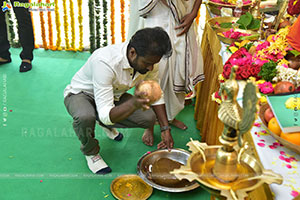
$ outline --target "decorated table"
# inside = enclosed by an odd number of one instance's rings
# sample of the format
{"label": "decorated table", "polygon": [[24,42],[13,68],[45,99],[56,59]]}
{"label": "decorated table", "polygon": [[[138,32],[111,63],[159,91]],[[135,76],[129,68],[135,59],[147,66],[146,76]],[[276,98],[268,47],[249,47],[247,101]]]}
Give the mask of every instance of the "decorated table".
{"label": "decorated table", "polygon": [[[253,148],[253,151],[260,160],[265,169],[269,169],[282,175],[284,179],[283,183],[281,185],[271,184],[269,187],[265,185],[255,190],[249,195],[249,199],[284,199],[286,200],[293,199],[300,194],[300,174],[299,170],[300,164],[300,155],[290,150],[281,144],[267,131],[263,128],[261,120],[257,118],[255,125],[245,139],[250,143]],[[223,129],[223,125],[218,118],[218,104],[211,100],[211,95],[219,89],[219,75],[222,74],[224,65],[231,55],[226,52],[226,45],[220,41],[217,35],[211,26],[206,22],[201,46],[204,60],[204,70],[206,81],[197,86],[197,96],[195,108],[195,118],[202,137],[202,141],[210,145],[219,144],[219,137]],[[211,19],[211,15],[208,10],[206,18],[207,20]]]}

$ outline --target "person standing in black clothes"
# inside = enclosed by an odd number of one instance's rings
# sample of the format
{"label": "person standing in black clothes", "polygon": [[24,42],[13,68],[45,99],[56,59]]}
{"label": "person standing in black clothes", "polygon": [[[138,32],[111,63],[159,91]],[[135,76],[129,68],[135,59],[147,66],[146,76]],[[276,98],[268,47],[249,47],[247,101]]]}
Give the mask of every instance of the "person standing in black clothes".
{"label": "person standing in black clothes", "polygon": [[[22,51],[20,55],[22,62],[20,66],[20,72],[26,72],[32,69],[31,61],[33,60],[34,40],[33,29],[30,12],[29,12],[28,8],[20,7],[14,7],[15,0],[10,0],[13,9],[17,19],[18,25],[18,33],[20,42],[22,47]],[[12,62],[11,61],[10,53],[9,51],[10,45],[8,40],[7,27],[5,19],[5,12],[3,8],[4,6],[4,1],[0,13],[0,65]],[[18,0],[18,2],[23,3],[29,3],[29,0]]]}

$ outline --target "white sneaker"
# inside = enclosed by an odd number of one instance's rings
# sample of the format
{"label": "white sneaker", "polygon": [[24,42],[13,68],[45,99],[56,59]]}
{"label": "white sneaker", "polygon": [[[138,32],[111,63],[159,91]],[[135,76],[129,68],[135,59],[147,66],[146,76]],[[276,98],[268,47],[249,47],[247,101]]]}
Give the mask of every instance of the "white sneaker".
{"label": "white sneaker", "polygon": [[109,138],[113,140],[120,141],[123,139],[123,134],[118,132],[117,129],[113,128],[109,129],[102,126],[101,127]]}
{"label": "white sneaker", "polygon": [[91,171],[96,174],[106,174],[111,172],[112,171],[111,169],[105,162],[99,154],[95,155],[86,156],[85,157],[87,161],[88,166]]}

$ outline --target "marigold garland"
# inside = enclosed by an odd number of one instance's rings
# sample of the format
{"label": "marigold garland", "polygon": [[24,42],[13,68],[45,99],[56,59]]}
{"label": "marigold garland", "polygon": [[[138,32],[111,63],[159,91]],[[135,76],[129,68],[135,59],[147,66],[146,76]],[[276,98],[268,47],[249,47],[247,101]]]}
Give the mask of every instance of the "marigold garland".
{"label": "marigold garland", "polygon": [[82,0],[78,0],[77,2],[78,4],[78,14],[79,30],[79,45],[78,49],[79,51],[83,51],[83,27],[82,22],[83,18],[82,13]]}
{"label": "marigold garland", "polygon": [[108,11],[107,5],[107,1],[105,0],[102,1],[103,7],[103,46],[107,46],[108,42],[107,33],[107,22],[108,24],[107,17],[107,9]]}
{"label": "marigold garland", "polygon": [[99,0],[95,0],[95,4],[96,18],[96,48],[100,48],[101,41],[100,28],[101,28],[100,25],[100,2]]}
{"label": "marigold garland", "polygon": [[125,0],[120,0],[121,14],[121,34],[122,42],[126,41],[125,40],[125,17],[124,13],[125,5]]}
{"label": "marigold garland", "polygon": [[53,47],[52,50],[60,50],[58,51],[62,50],[61,43],[61,34],[60,25],[61,27],[60,18],[58,4],[58,0],[55,0],[55,21],[56,25],[57,37],[56,46]]}
{"label": "marigold garland", "polygon": [[111,14],[110,18],[111,22],[111,28],[110,26],[111,32],[111,43],[114,44],[115,44],[115,13],[114,0],[111,0],[111,5],[110,3],[111,10]]}
{"label": "marigold garland", "polygon": [[89,20],[90,34],[90,38],[89,36],[90,42],[90,52],[92,53],[95,49],[95,23],[94,18],[95,20],[94,5],[94,0],[89,0],[88,4],[89,10],[89,16],[90,22]]}
{"label": "marigold garland", "polygon": [[[40,16],[41,30],[42,34],[43,48],[46,50],[48,50],[47,42],[46,40],[45,25],[44,27],[45,23],[44,16],[43,17],[43,13],[41,10],[39,14]],[[42,1],[43,0],[38,0],[38,3],[41,3]],[[42,7],[38,7],[41,9],[42,9]]]}
{"label": "marigold garland", "polygon": [[[49,43],[49,49],[53,49],[53,34],[52,23],[52,19],[51,12],[49,11],[47,11],[48,23],[48,27]],[[46,0],[46,3],[50,3],[50,0]],[[47,7],[48,9],[51,7]]]}
{"label": "marigold garland", "polygon": [[76,51],[75,42],[75,27],[74,12],[74,7],[73,0],[70,0],[70,8],[71,24],[71,37],[72,35],[71,44],[71,48],[68,50]]}
{"label": "marigold garland", "polygon": [[[34,41],[34,48],[39,48],[39,47],[35,42],[36,41],[35,37],[36,39],[35,34],[35,30],[33,16],[32,12],[30,12],[32,25],[33,33]],[[31,0],[29,0],[29,3],[31,3]]]}
{"label": "marigold garland", "polygon": [[68,32],[68,20],[67,11],[66,4],[66,0],[63,0],[63,5],[64,15],[63,19],[64,17],[64,24],[65,40],[65,49],[68,50],[70,49],[69,43]]}

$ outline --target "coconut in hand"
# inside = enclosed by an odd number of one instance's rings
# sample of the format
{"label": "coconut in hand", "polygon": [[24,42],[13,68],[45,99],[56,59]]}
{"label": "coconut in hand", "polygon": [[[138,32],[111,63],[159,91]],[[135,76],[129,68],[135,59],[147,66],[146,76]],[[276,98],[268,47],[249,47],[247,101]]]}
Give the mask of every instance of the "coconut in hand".
{"label": "coconut in hand", "polygon": [[135,95],[138,91],[138,93],[142,92],[145,94],[139,97],[143,98],[148,99],[149,99],[149,105],[153,104],[155,102],[161,98],[162,92],[162,91],[159,84],[156,81],[152,80],[146,80],[148,81],[143,81],[137,85],[135,91]]}

